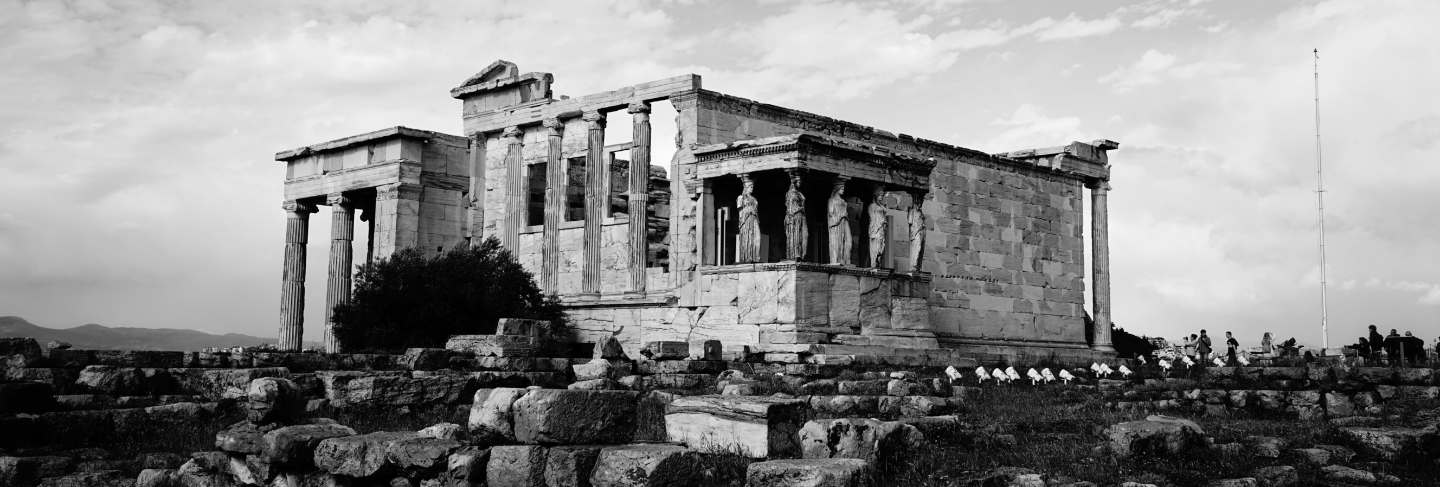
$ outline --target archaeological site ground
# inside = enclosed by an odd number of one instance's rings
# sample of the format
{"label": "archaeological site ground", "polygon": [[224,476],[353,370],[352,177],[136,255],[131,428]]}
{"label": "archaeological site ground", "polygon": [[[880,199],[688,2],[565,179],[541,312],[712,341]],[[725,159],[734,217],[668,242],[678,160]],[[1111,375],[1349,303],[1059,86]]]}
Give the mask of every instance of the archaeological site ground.
{"label": "archaeological site ground", "polygon": [[[991,154],[705,90],[692,74],[572,98],[552,93],[555,76],[498,60],[450,90],[462,109],[463,136],[398,126],[278,152],[284,168],[284,262],[277,349],[142,351],[83,350],[21,338],[0,339],[0,486],[881,486],[1225,486],[1440,485],[1440,374],[1434,366],[1367,367],[1349,358],[1255,356],[1244,364],[1187,364],[1119,357],[1112,341],[1107,196],[1115,141],[1072,142]],[[561,304],[566,318],[554,321],[511,318],[404,353],[356,353],[337,340],[327,312],[324,350],[302,350],[310,216],[330,207],[326,310],[351,302],[355,267],[412,248],[431,255],[494,238]]]}

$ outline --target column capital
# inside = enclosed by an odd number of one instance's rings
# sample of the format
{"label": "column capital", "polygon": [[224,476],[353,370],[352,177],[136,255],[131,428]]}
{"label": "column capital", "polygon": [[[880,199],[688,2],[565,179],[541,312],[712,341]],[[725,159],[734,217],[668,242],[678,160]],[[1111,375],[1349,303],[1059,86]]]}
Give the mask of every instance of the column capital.
{"label": "column capital", "polygon": [[287,212],[298,213],[314,213],[318,211],[314,204],[305,203],[295,200],[291,200],[289,201],[285,201],[282,205],[282,209]]}
{"label": "column capital", "polygon": [[1086,187],[1095,191],[1103,193],[1109,191],[1112,187],[1107,180],[1094,180],[1086,183]]}
{"label": "column capital", "polygon": [[635,114],[649,114],[651,111],[650,103],[646,102],[635,102],[628,105],[627,109],[628,113]]}
{"label": "column capital", "polygon": [[542,125],[547,131],[547,135],[552,136],[562,136],[564,129],[564,123],[558,118],[550,118],[542,121]]}
{"label": "column capital", "polygon": [[349,209],[353,209],[355,206],[355,201],[341,193],[327,194],[326,204],[330,206],[340,206]]}
{"label": "column capital", "polygon": [[502,138],[512,138],[511,143],[519,143],[523,135],[523,131],[517,126],[512,126],[505,128],[501,135]]}
{"label": "column capital", "polygon": [[604,128],[606,124],[606,118],[604,113],[597,111],[589,110],[583,112],[582,119],[589,124],[589,128],[593,129],[600,128]]}

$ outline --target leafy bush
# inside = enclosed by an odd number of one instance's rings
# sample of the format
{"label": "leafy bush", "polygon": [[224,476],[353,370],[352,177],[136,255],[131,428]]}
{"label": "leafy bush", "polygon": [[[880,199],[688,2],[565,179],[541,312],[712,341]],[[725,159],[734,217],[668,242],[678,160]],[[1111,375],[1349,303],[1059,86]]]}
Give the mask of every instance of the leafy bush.
{"label": "leafy bush", "polygon": [[394,352],[413,347],[441,347],[451,334],[493,334],[499,318],[559,319],[563,315],[558,302],[542,293],[529,273],[492,236],[477,247],[460,246],[428,259],[415,249],[404,249],[389,257],[361,266],[357,272],[352,298],[348,304],[337,306],[334,311],[336,338],[346,352]]}

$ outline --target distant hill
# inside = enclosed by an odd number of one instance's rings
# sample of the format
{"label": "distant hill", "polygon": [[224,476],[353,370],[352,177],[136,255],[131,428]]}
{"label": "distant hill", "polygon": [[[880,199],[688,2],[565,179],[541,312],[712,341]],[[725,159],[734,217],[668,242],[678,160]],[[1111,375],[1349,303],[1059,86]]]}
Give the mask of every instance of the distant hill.
{"label": "distant hill", "polygon": [[109,327],[96,324],[88,324],[72,328],[62,329],[47,328],[33,324],[20,317],[5,316],[0,318],[0,337],[30,337],[36,339],[43,347],[48,341],[56,340],[69,343],[78,349],[159,350],[194,351],[209,347],[252,346],[276,342],[276,338],[265,338],[233,333],[219,335],[185,329],[163,329],[120,327]]}

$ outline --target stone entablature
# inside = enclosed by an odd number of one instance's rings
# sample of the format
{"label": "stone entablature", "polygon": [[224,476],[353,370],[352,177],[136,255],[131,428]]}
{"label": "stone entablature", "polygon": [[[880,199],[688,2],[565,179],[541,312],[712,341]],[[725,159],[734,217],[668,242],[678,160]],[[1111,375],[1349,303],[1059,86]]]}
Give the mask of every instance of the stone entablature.
{"label": "stone entablature", "polygon": [[701,146],[694,149],[698,177],[704,178],[780,169],[800,169],[880,182],[885,184],[923,190],[929,188],[929,175],[935,164],[935,160],[915,158],[902,154],[895,154],[878,147],[862,145],[828,137],[803,133]]}

